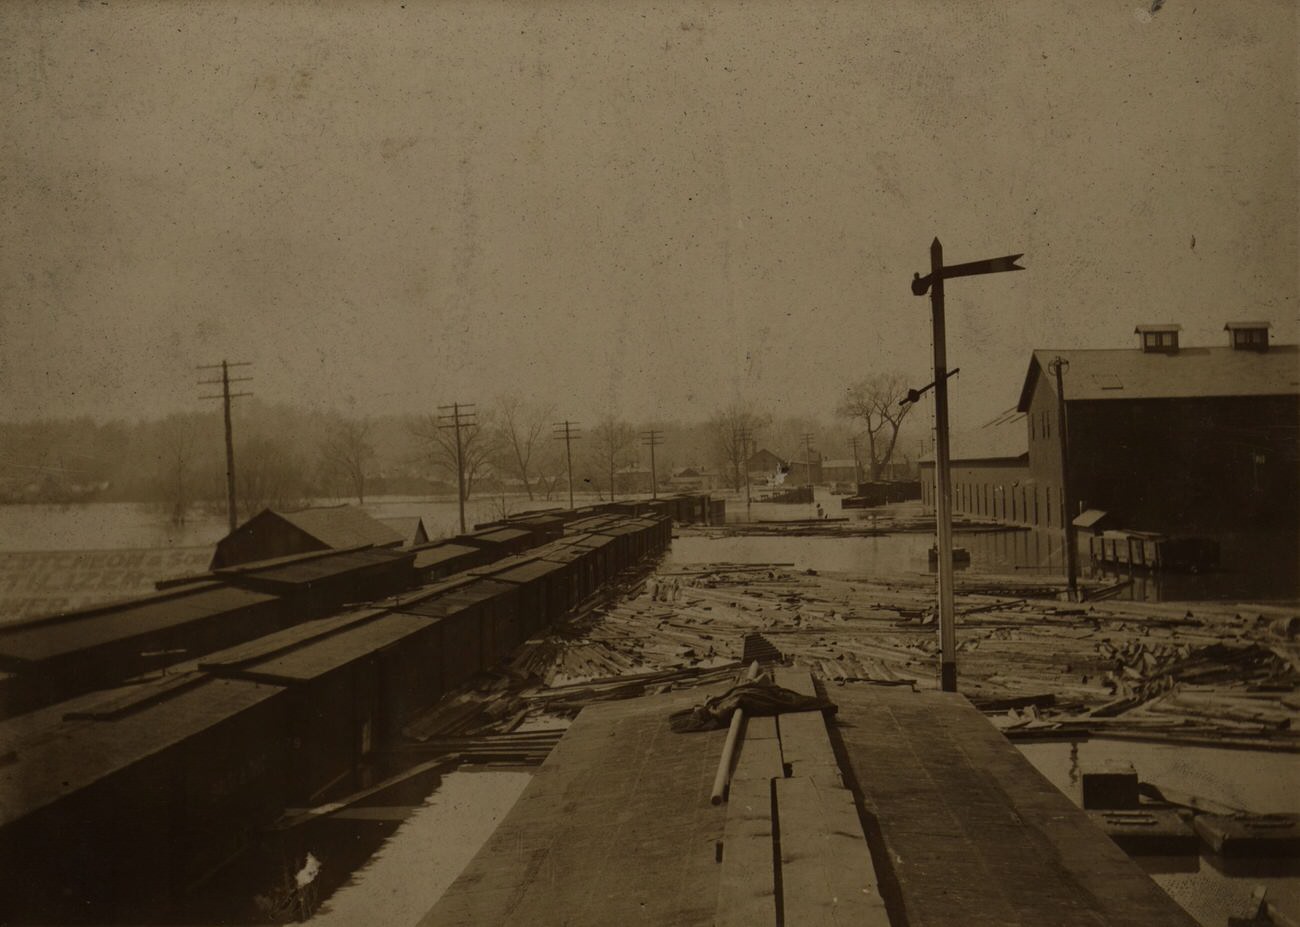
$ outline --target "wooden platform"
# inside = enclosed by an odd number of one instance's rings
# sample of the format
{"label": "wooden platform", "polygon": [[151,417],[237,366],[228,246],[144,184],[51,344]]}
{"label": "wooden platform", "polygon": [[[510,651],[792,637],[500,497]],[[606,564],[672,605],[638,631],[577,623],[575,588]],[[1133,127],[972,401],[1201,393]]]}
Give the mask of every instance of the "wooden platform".
{"label": "wooden platform", "polygon": [[675,734],[668,728],[668,714],[720,691],[716,688],[601,704],[586,708],[538,771],[502,824],[421,924],[442,927],[650,924],[712,925],[718,886],[717,842],[722,838],[727,806],[712,806],[708,797],[727,731]]}
{"label": "wooden platform", "polygon": [[1094,927],[1195,927],[1196,923],[1078,808],[1035,769],[960,695],[864,685],[831,686],[828,694],[839,706],[834,733],[845,749],[846,777],[862,797],[872,849],[891,860],[891,899],[909,927],[932,927],[936,925]]}
{"label": "wooden platform", "polygon": [[[818,711],[749,721],[733,771],[728,801],[715,807],[708,798],[727,732],[676,734],[669,729],[668,714],[721,690],[713,687],[586,708],[538,772],[510,814],[422,924],[452,927],[491,925],[808,925],[1128,925],[1193,927],[1194,923],[1079,810],[1044,779],[961,697],[863,685],[830,688],[839,709],[832,737]],[[784,672],[777,680],[791,689],[811,686],[807,674]],[[846,763],[837,763],[833,740]]]}

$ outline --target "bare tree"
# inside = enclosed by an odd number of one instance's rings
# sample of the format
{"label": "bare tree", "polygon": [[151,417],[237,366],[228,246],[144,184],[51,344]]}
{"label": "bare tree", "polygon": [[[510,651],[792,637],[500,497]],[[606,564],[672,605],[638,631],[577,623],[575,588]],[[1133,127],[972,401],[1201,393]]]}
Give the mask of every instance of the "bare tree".
{"label": "bare tree", "polygon": [[608,486],[610,500],[614,499],[616,488],[615,479],[617,470],[636,462],[636,432],[630,424],[609,416],[600,421],[588,434],[588,449],[592,466],[601,475],[608,474]]}
{"label": "bare tree", "polygon": [[367,468],[376,455],[372,439],[373,424],[369,418],[355,419],[342,419],[331,427],[321,447],[321,463],[325,475],[333,481],[338,481],[348,486],[357,498],[359,504],[364,504]]}
{"label": "bare tree", "polygon": [[[302,507],[306,500],[302,462],[286,442],[266,436],[255,435],[239,443],[235,451],[237,504],[242,517],[247,518],[265,508],[292,510]],[[224,498],[223,486],[220,481],[215,481],[221,488],[214,496]],[[224,481],[224,470],[220,475]]]}
{"label": "bare tree", "polygon": [[535,459],[537,474],[535,482],[545,501],[549,501],[567,484],[567,474],[565,457],[562,443],[554,440],[545,441],[538,447]]}
{"label": "bare tree", "polygon": [[196,475],[198,467],[200,450],[200,432],[198,423],[192,416],[174,415],[168,417],[162,424],[159,452],[159,471],[158,478],[164,494],[163,499],[170,522],[176,526],[184,525],[196,495]]}
{"label": "bare tree", "polygon": [[867,435],[871,481],[878,480],[882,472],[892,459],[900,426],[914,404],[899,405],[899,400],[906,396],[908,388],[904,375],[897,372],[877,374],[861,379],[850,386],[836,411],[840,415],[863,424]]}
{"label": "bare tree", "polygon": [[708,423],[712,458],[716,466],[725,473],[732,488],[738,490],[743,487],[748,478],[748,460],[757,450],[755,439],[758,430],[770,424],[770,418],[755,413],[747,404],[736,402],[720,410],[711,417]]}
{"label": "bare tree", "polygon": [[534,498],[533,481],[534,460],[539,448],[539,442],[547,441],[552,411],[550,407],[530,405],[513,396],[506,396],[498,400],[497,407],[498,416],[494,427],[497,455],[503,465],[503,469],[516,475],[522,480],[530,501]]}
{"label": "bare tree", "polygon": [[[450,481],[455,482],[457,474],[457,442],[455,428],[444,427],[436,415],[428,414],[415,421],[411,427],[411,434],[420,443],[419,456],[421,461],[431,466]],[[464,468],[464,500],[471,498],[475,480],[487,474],[493,449],[489,439],[492,429],[491,416],[480,412],[475,423],[460,426],[460,455]]]}

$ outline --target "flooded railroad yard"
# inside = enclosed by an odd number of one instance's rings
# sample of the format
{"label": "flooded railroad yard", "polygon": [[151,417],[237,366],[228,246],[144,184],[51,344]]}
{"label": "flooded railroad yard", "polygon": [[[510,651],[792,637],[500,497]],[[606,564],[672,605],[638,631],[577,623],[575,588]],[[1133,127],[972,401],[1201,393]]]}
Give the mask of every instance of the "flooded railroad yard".
{"label": "flooded railroad yard", "polygon": [[[1084,612],[1054,595],[1060,579],[1049,571],[1007,571],[1002,560],[984,558],[972,537],[988,537],[992,553],[1008,531],[958,537],[975,552],[971,569],[958,574],[959,609],[974,612],[959,625],[962,688],[1055,786],[1079,804],[1081,771],[1110,763],[1132,764],[1142,782],[1221,806],[1257,813],[1299,813],[1300,750],[1289,725],[1274,720],[1296,712],[1286,695],[1296,670],[1276,662],[1250,671],[1226,658],[1212,670],[1236,699],[1256,698],[1261,723],[1218,723],[1211,707],[1197,708],[1197,686],[1180,683],[1178,646],[1193,656],[1216,640],[1267,643],[1286,607],[1259,605],[1268,622],[1239,624],[1225,605],[1190,602],[1162,606],[1112,599]],[[786,656],[815,669],[833,701],[838,678],[933,687],[933,627],[924,620],[934,581],[925,564],[929,535],[916,531],[867,537],[722,536],[706,527],[681,529],[656,569],[552,632],[525,642],[502,671],[474,681],[435,713],[430,729],[459,712],[472,720],[457,736],[508,737],[499,719],[515,719],[515,731],[562,728],[581,708],[596,701],[723,681],[736,672],[745,632],[758,630]],[[499,768],[477,765],[445,768],[407,786],[428,795],[381,794],[336,821],[304,827],[294,860],[319,865],[310,905],[312,923],[347,924],[377,904],[392,905],[396,923],[433,905],[517,798],[531,776],[527,767]],[[1277,911],[1294,911],[1300,880],[1290,861],[1227,861],[1205,852],[1177,857],[1134,857],[1203,927],[1221,927],[1263,884]],[[1110,663],[1100,655],[1118,649],[1145,656],[1153,690],[1145,677],[1108,676]],[[1127,690],[1139,704],[1105,721],[1093,716]],[[1246,696],[1242,673],[1269,694]],[[247,911],[265,914],[265,890]]]}

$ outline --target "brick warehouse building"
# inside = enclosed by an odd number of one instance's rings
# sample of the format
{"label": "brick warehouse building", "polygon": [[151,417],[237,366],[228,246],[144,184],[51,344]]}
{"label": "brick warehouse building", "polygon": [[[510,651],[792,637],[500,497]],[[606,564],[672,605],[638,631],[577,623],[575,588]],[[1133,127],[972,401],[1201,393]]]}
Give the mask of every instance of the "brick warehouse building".
{"label": "brick warehouse building", "polygon": [[[1071,488],[1079,509],[1105,510],[1117,525],[1140,530],[1212,533],[1242,527],[1295,527],[1300,519],[1300,352],[1296,345],[1268,345],[1268,322],[1226,324],[1228,344],[1222,347],[1182,347],[1177,325],[1138,326],[1139,345],[1132,349],[1078,350],[1036,350],[1032,353],[1017,407],[975,432],[976,452],[963,451],[963,435],[955,439],[952,458],[954,511],[1003,523],[1059,529],[1063,523],[1062,467],[1055,377],[1048,366],[1059,356],[1067,365],[1062,375],[1069,431]],[[933,459],[922,463],[923,500],[933,507],[934,486]]]}

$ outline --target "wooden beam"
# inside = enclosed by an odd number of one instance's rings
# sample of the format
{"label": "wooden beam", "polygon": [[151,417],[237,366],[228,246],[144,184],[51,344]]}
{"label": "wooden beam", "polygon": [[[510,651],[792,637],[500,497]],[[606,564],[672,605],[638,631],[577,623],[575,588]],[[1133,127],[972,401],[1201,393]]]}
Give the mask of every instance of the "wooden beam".
{"label": "wooden beam", "polygon": [[777,919],[775,886],[771,783],[767,780],[733,780],[726,813],[715,927],[775,927]]}
{"label": "wooden beam", "polygon": [[781,867],[784,923],[809,927],[828,927],[853,924],[857,927],[889,927],[888,915],[881,895],[870,853],[861,827],[852,793],[845,789],[822,787],[809,778],[788,778],[775,782],[780,829]]}
{"label": "wooden beam", "polygon": [[827,781],[825,777],[833,770],[836,780],[839,776],[839,767],[831,745],[822,713],[818,711],[781,714],[777,719],[783,759],[792,776],[812,776],[815,772],[829,784],[842,784],[838,781]]}

